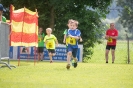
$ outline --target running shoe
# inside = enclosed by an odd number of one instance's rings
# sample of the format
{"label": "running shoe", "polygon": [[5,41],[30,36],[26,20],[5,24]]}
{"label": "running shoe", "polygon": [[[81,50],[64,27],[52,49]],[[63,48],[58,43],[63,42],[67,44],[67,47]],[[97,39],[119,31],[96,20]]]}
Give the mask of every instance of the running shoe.
{"label": "running shoe", "polygon": [[70,69],[70,64],[67,64],[66,68],[69,69]]}
{"label": "running shoe", "polygon": [[74,62],[74,68],[76,68],[78,64],[77,63],[77,59],[75,57]]}

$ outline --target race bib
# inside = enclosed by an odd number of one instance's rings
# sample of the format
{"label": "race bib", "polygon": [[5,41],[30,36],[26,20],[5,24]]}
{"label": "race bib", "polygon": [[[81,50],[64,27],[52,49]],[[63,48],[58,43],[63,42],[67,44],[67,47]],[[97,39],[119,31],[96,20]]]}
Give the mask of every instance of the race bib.
{"label": "race bib", "polygon": [[39,42],[43,41],[42,40],[39,36],[38,41]]}
{"label": "race bib", "polygon": [[39,35],[38,42],[42,42],[43,40],[43,36],[41,35]]}
{"label": "race bib", "polygon": [[109,42],[111,43],[112,42],[112,38],[109,38],[108,41]]}
{"label": "race bib", "polygon": [[48,46],[50,47],[48,48],[52,48],[52,44],[50,42]]}
{"label": "race bib", "polygon": [[76,45],[76,39],[74,38],[70,38],[69,36],[69,42],[68,43],[72,45]]}
{"label": "race bib", "polygon": [[48,49],[53,48],[53,43],[52,42],[48,42],[47,45],[47,47]]}

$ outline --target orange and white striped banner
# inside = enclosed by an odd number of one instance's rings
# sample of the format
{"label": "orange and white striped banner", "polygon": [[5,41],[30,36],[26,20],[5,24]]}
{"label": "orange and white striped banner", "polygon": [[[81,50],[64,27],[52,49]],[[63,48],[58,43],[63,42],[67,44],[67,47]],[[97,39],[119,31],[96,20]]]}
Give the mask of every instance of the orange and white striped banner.
{"label": "orange and white striped banner", "polygon": [[10,11],[11,29],[11,33],[10,38],[11,42],[11,46],[27,46],[25,47],[34,46],[38,46],[38,16],[37,12],[30,11],[30,10],[26,8],[22,8],[17,10],[14,10],[14,6],[12,5],[11,4],[10,9],[13,9]]}

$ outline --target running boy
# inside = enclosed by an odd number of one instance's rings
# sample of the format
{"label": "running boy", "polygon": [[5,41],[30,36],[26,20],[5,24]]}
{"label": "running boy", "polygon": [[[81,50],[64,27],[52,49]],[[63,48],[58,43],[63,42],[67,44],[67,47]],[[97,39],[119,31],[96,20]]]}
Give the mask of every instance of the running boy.
{"label": "running boy", "polygon": [[58,47],[58,42],[56,37],[52,34],[50,33],[52,33],[52,29],[51,28],[47,28],[46,31],[47,34],[44,38],[45,46],[46,44],[46,49],[47,49],[49,54],[50,62],[51,64],[53,62],[52,57],[55,56],[55,43],[56,43]]}
{"label": "running boy", "polygon": [[64,43],[66,43],[66,47],[68,45],[67,42],[68,34],[68,30],[72,29],[71,26],[71,24],[75,21],[73,19],[69,19],[68,22],[67,27],[68,25],[68,29],[65,30],[63,34],[64,34],[63,44]]}
{"label": "running boy", "polygon": [[[72,29],[72,28],[71,24],[75,22],[76,22],[77,26],[79,24],[78,21],[71,19],[69,19],[68,22],[67,27],[68,25],[68,29],[65,30],[63,34],[64,34],[63,44],[64,43],[66,43],[66,47],[67,45],[68,34],[68,30]],[[81,37],[80,38],[80,42],[82,42],[83,41]]]}
{"label": "running boy", "polygon": [[73,56],[74,62],[74,66],[76,69],[77,65],[77,57],[78,45],[78,41],[80,38],[80,36],[81,32],[77,29],[76,29],[78,25],[77,22],[75,22],[71,23],[71,25],[72,29],[70,30],[68,30],[68,35],[69,37],[68,42],[68,46],[67,59],[67,64],[66,68],[69,69],[70,69],[70,61],[72,56]]}
{"label": "running boy", "polygon": [[[69,40],[68,35],[68,31],[72,29],[72,25],[71,24],[75,22],[76,22],[77,26],[78,25],[78,21],[71,19],[69,19],[68,22],[67,27],[68,25],[68,30],[67,28],[64,32],[64,36],[63,43],[66,43],[66,50],[69,51],[67,50],[68,44],[68,38]],[[81,37],[80,37],[79,41],[82,42],[83,41]],[[74,62],[72,58],[71,62],[72,60],[72,66],[74,66],[73,62]],[[70,57],[73,58],[73,57],[74,56]]]}

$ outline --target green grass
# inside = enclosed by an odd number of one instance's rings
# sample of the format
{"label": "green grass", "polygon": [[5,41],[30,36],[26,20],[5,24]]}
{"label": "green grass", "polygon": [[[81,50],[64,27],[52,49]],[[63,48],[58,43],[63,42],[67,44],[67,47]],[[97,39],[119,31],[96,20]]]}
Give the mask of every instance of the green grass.
{"label": "green grass", "polygon": [[116,57],[115,62],[113,65],[111,62],[111,54],[109,57],[109,63],[107,64],[105,64],[105,56],[104,58],[105,52],[105,43],[98,45],[94,48],[94,53],[91,60],[89,60],[89,63],[79,63],[77,68],[70,67],[72,68],[69,70],[66,69],[66,62],[55,62],[51,64],[50,63],[45,61],[36,63],[35,66],[33,61],[20,61],[20,66],[18,66],[18,61],[11,61],[11,65],[12,64],[18,67],[16,68],[12,68],[12,70],[6,67],[2,68],[0,68],[0,88],[133,88],[133,58],[132,60],[133,54],[133,44],[130,44],[130,54],[131,60],[130,64],[127,64],[127,47],[126,42],[118,42],[118,44],[116,50]]}
{"label": "green grass", "polygon": [[15,65],[18,67],[16,68],[12,68],[12,70],[10,70],[6,67],[2,68],[0,68],[0,88],[132,88],[133,86],[133,64],[117,64],[93,63],[79,63],[77,68],[76,68],[71,67],[70,71],[65,68],[66,64],[65,62],[55,62],[51,64],[48,62],[40,62],[35,64],[35,66],[34,67],[34,62],[30,61],[26,62],[27,61],[22,61],[20,62],[20,66],[17,66],[18,63],[17,61],[11,61],[11,64]]}

